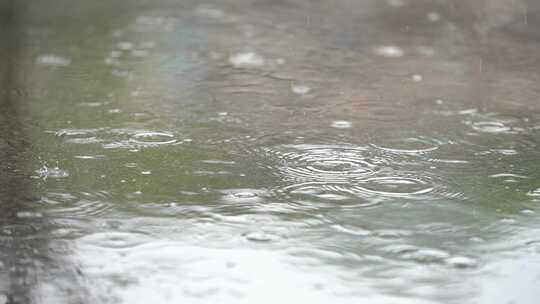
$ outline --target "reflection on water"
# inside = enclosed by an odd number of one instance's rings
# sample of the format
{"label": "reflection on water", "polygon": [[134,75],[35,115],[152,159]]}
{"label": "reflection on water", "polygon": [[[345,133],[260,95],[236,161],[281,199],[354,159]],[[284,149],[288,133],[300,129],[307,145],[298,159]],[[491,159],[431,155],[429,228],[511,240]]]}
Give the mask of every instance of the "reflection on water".
{"label": "reflection on water", "polygon": [[538,87],[540,5],[531,0],[438,0],[286,1],[228,0],[208,4],[197,1],[54,1],[42,2],[2,1],[1,83],[0,188],[0,303],[180,303],[272,303],[276,302],[349,303],[536,303],[540,273],[540,239],[538,235],[540,108]]}

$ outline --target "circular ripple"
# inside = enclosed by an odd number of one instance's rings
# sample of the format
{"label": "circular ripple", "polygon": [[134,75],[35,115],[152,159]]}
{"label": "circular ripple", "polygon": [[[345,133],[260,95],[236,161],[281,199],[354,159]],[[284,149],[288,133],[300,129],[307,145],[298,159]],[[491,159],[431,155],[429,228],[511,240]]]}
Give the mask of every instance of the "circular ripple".
{"label": "circular ripple", "polygon": [[148,241],[150,239],[144,234],[139,233],[123,232],[99,232],[82,237],[80,240],[83,243],[92,246],[115,249],[120,249],[134,247],[142,244]]}
{"label": "circular ripple", "polygon": [[504,123],[499,121],[479,121],[481,122],[476,122],[472,123],[471,127],[476,131],[486,133],[510,133],[512,130],[512,128]]}
{"label": "circular ripple", "polygon": [[423,138],[410,137],[390,142],[382,145],[372,144],[374,147],[383,151],[392,153],[401,154],[408,154],[412,155],[429,153],[436,150],[440,147],[441,143],[431,139]]}
{"label": "circular ripple", "polygon": [[143,131],[145,132],[139,132],[134,134],[131,141],[139,145],[146,146],[164,145],[176,143],[174,142],[178,141],[174,138],[174,134],[163,132]]}
{"label": "circular ripple", "polygon": [[334,183],[347,182],[355,179],[368,177],[378,171],[381,164],[385,163],[384,160],[373,156],[367,147],[363,147],[339,145],[287,145],[279,147],[272,152],[276,153],[279,158],[280,164],[279,171],[281,176],[284,176],[288,180],[296,181]]}
{"label": "circular ripple", "polygon": [[74,196],[70,195],[68,196],[57,193],[50,193],[43,197],[42,198],[42,202],[47,206],[46,214],[50,216],[66,217],[77,217],[94,216],[106,213],[112,208],[112,204],[107,202],[110,196],[107,192],[101,191],[97,191],[92,193],[82,192]]}
{"label": "circular ripple", "polygon": [[409,196],[426,194],[431,192],[434,190],[433,186],[429,183],[420,179],[407,177],[393,176],[389,176],[387,177],[375,177],[366,179],[361,182],[361,185],[354,187],[360,191],[363,191],[374,194],[386,196]]}

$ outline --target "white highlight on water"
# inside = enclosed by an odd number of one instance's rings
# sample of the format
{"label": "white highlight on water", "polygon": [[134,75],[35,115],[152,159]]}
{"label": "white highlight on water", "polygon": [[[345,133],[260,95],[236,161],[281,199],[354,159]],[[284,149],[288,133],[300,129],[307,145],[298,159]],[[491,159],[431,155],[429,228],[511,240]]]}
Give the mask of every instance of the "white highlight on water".
{"label": "white highlight on water", "polygon": [[333,121],[331,125],[334,128],[343,129],[350,128],[352,127],[352,123],[348,121]]}
{"label": "white highlight on water", "polygon": [[36,62],[41,65],[56,66],[66,66],[71,64],[71,59],[64,57],[59,56],[50,54],[45,54],[38,57],[37,56]]}
{"label": "white highlight on water", "polygon": [[396,57],[401,57],[404,55],[404,51],[400,48],[396,46],[392,45],[388,45],[386,46],[381,46],[376,48],[375,50],[375,54],[380,56],[387,57],[395,58]]}
{"label": "white highlight on water", "polygon": [[299,95],[303,95],[308,94],[311,90],[311,88],[307,86],[303,85],[293,85],[291,88],[292,92]]}
{"label": "white highlight on water", "polygon": [[229,58],[229,63],[233,65],[235,67],[249,67],[260,66],[264,65],[264,59],[259,55],[253,52],[246,52],[244,53],[240,53],[233,55]]}

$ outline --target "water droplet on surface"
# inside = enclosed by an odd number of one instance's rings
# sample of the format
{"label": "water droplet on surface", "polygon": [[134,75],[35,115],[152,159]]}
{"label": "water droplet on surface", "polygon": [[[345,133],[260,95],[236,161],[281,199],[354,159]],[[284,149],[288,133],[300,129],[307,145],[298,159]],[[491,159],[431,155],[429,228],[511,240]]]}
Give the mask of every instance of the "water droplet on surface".
{"label": "water droplet on surface", "polygon": [[431,22],[435,22],[440,21],[441,17],[439,13],[435,12],[429,12],[426,16],[428,20],[429,21]]}
{"label": "water droplet on surface", "polygon": [[404,51],[400,48],[396,46],[390,45],[388,46],[381,46],[376,48],[375,50],[375,54],[380,56],[392,58],[402,57],[404,55]]}
{"label": "water droplet on surface", "polygon": [[68,58],[50,54],[45,54],[47,55],[40,55],[36,60],[37,63],[41,65],[53,66],[57,66],[59,67],[63,66],[67,66],[71,64],[71,60]]}
{"label": "water droplet on surface", "polygon": [[257,195],[256,193],[248,192],[237,192],[233,194],[233,195],[238,198],[252,198],[257,197]]}
{"label": "water droplet on surface", "polygon": [[416,74],[412,75],[412,80],[416,82],[419,82],[423,80],[423,76],[419,74]]}
{"label": "water droplet on surface", "polygon": [[233,55],[229,58],[229,63],[235,67],[238,68],[255,67],[264,65],[264,58],[259,55],[253,52],[248,52],[244,53],[240,53]]}
{"label": "water droplet on surface", "polygon": [[331,125],[333,128],[344,129],[350,128],[352,127],[352,123],[348,121],[344,121],[340,120],[341,121],[333,121]]}
{"label": "water droplet on surface", "polygon": [[447,264],[456,268],[473,268],[477,266],[477,261],[471,258],[462,256],[458,256],[454,257],[448,258],[445,261]]}
{"label": "water droplet on surface", "polygon": [[61,169],[58,167],[52,167],[50,168],[46,166],[42,166],[39,170],[36,170],[36,172],[40,178],[46,179],[49,178],[64,178],[69,176],[69,173],[65,170]]}
{"label": "water droplet on surface", "polygon": [[292,92],[298,95],[303,95],[308,94],[311,90],[311,88],[307,86],[303,85],[295,85],[291,87]]}

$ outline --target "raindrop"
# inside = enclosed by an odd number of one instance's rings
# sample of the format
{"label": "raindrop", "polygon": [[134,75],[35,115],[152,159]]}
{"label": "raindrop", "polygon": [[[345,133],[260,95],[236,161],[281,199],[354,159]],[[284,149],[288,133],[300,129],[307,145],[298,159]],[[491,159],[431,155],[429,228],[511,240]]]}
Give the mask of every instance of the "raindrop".
{"label": "raindrop", "polygon": [[341,120],[337,121],[333,121],[331,125],[334,128],[343,129],[350,128],[352,127],[352,123],[348,121],[344,121]]}
{"label": "raindrop", "polygon": [[311,90],[311,88],[307,86],[303,85],[295,85],[291,87],[293,93],[300,95],[304,95],[309,93]]}
{"label": "raindrop", "polygon": [[71,64],[71,60],[68,58],[50,54],[45,54],[47,55],[42,55],[37,58],[36,62],[41,65],[56,66],[66,66]]}
{"label": "raindrop", "polygon": [[404,51],[400,48],[396,46],[390,45],[386,46],[381,46],[376,48],[375,50],[375,54],[380,56],[387,57],[401,57],[404,55]]}
{"label": "raindrop", "polygon": [[260,66],[264,65],[264,59],[259,55],[253,52],[248,52],[244,53],[239,53],[231,56],[229,59],[230,64],[237,68],[252,67]]}

